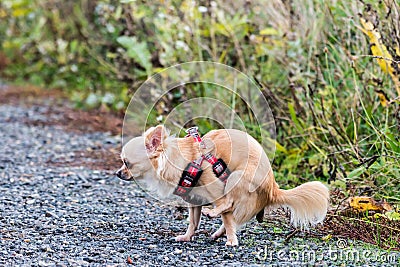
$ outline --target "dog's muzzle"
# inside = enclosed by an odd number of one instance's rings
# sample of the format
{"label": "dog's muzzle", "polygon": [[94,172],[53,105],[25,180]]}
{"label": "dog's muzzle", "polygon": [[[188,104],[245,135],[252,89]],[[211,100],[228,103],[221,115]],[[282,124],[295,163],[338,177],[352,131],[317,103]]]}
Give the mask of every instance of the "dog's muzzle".
{"label": "dog's muzzle", "polygon": [[122,179],[122,172],[120,168],[119,170],[118,170],[113,174],[115,175],[119,178]]}
{"label": "dog's muzzle", "polygon": [[119,178],[123,180],[128,181],[132,180],[134,178],[130,175],[127,175],[125,171],[122,168],[118,170],[113,174],[115,175]]}

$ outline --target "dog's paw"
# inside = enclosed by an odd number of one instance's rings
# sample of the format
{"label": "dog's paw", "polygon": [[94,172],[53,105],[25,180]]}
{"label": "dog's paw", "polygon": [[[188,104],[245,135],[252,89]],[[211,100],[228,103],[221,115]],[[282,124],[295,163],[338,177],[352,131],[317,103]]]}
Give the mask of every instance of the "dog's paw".
{"label": "dog's paw", "polygon": [[209,215],[211,211],[211,209],[207,208],[203,208],[202,210],[202,214],[205,216],[210,217],[210,215]]}
{"label": "dog's paw", "polygon": [[212,240],[216,240],[222,236],[223,234],[224,236],[224,231],[217,231],[213,233],[210,237]]}
{"label": "dog's paw", "polygon": [[204,215],[210,218],[214,218],[218,216],[219,214],[214,210],[216,209],[203,208],[202,213]]}
{"label": "dog's paw", "polygon": [[216,240],[220,237],[217,233],[213,233],[210,238],[213,240]]}
{"label": "dog's paw", "polygon": [[237,238],[232,238],[234,239],[228,239],[226,243],[225,244],[226,246],[230,246],[235,247],[233,246],[238,246],[238,242]]}
{"label": "dog's paw", "polygon": [[180,242],[186,242],[191,241],[191,236],[187,235],[180,235],[175,237],[175,241]]}

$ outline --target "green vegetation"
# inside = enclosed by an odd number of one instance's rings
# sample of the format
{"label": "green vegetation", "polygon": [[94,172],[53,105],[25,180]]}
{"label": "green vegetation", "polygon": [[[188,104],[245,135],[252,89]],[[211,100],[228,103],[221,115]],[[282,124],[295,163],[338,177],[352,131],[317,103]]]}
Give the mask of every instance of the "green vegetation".
{"label": "green vegetation", "polygon": [[[8,63],[2,74],[3,79],[13,83],[29,83],[41,86],[64,89],[79,107],[102,107],[116,110],[125,108],[132,94],[149,76],[162,69],[181,62],[200,60],[220,62],[238,69],[258,81],[267,97],[276,119],[278,147],[274,163],[277,180],[286,188],[309,180],[320,179],[341,188],[346,195],[370,194],[379,199],[384,198],[393,203],[400,203],[400,109],[399,105],[400,89],[400,52],[399,5],[394,1],[325,1],[321,0],[261,1],[156,1],[151,4],[138,0],[83,0],[79,1],[3,0],[0,4],[0,48]],[[187,95],[202,96],[205,88],[193,86],[176,92],[162,101],[164,106],[171,107],[182,102]],[[199,122],[205,131],[216,126],[214,122]],[[240,104],[238,100],[234,106],[242,110]],[[158,115],[167,109],[159,108]]]}

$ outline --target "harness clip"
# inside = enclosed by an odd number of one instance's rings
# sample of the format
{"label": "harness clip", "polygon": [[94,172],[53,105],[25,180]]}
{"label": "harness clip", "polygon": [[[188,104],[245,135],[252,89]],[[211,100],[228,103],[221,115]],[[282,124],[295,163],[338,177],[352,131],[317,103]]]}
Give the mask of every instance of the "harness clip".
{"label": "harness clip", "polygon": [[204,142],[200,136],[199,131],[198,133],[198,128],[197,126],[193,126],[193,127],[188,128],[185,132],[189,135],[193,137],[195,140],[195,141],[199,143],[201,148],[204,149],[206,148],[206,146]]}

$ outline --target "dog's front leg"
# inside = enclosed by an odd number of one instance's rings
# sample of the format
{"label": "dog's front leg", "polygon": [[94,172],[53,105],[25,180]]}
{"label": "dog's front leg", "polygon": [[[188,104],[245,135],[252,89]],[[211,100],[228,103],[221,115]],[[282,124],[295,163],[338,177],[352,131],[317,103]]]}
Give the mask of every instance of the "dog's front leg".
{"label": "dog's front leg", "polygon": [[222,236],[225,232],[225,227],[223,223],[218,230],[211,235],[211,237],[214,241],[215,240]]}
{"label": "dog's front leg", "polygon": [[201,211],[202,207],[201,206],[197,206],[195,207],[189,207],[189,224],[185,234],[184,235],[180,235],[175,238],[176,241],[181,241],[179,242],[186,241],[190,241],[193,236],[198,228],[200,223],[201,217]]}
{"label": "dog's front leg", "polygon": [[[228,181],[223,190],[224,190],[224,194],[223,196],[218,198],[214,203],[214,207],[213,209],[209,209],[207,208],[203,209],[203,214],[209,217],[213,218],[219,216],[219,215],[227,212],[231,212],[233,207],[233,200],[229,193],[230,193],[232,189],[236,186],[242,177],[243,175],[243,171],[239,170],[241,171],[236,171],[232,172],[228,179]],[[217,196],[222,193],[219,191],[215,191],[217,192],[212,191],[213,195]]]}

